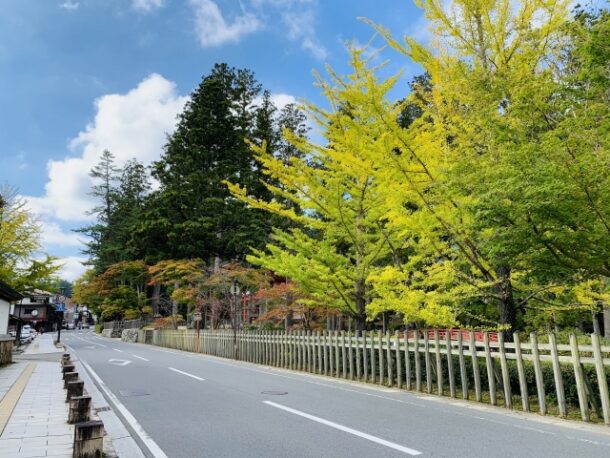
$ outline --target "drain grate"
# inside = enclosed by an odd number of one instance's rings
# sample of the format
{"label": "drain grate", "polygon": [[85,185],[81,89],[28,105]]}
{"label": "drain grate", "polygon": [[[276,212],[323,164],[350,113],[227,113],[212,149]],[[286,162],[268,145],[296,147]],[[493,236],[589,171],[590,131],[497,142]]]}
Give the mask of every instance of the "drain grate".
{"label": "drain grate", "polygon": [[134,389],[132,390],[121,390],[118,392],[122,395],[121,396],[127,397],[142,396],[146,396],[151,394],[142,389]]}
{"label": "drain grate", "polygon": [[270,395],[287,395],[288,393],[289,392],[281,391],[262,391],[261,394]]}
{"label": "drain grate", "polygon": [[94,410],[97,412],[109,411],[112,409],[108,406],[104,406],[106,407],[95,408]]}

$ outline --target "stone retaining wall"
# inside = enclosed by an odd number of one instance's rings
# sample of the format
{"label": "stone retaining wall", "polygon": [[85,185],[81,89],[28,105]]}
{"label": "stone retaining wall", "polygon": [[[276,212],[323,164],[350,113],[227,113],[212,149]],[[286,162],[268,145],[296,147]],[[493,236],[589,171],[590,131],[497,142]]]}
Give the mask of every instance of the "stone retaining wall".
{"label": "stone retaining wall", "polygon": [[12,361],[13,338],[10,336],[0,336],[0,365],[11,363]]}
{"label": "stone retaining wall", "polygon": [[121,340],[125,342],[135,343],[137,342],[139,330],[137,329],[124,329],[121,336]]}

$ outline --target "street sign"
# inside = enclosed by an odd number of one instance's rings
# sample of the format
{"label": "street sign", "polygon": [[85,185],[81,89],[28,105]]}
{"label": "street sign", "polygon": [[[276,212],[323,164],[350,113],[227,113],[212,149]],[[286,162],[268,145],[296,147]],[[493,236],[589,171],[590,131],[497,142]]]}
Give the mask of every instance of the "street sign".
{"label": "street sign", "polygon": [[65,304],[61,303],[55,305],[55,311],[58,312],[65,312]]}
{"label": "street sign", "polygon": [[193,320],[196,321],[201,321],[202,319],[202,314],[199,312],[195,312],[193,315]]}
{"label": "street sign", "polygon": [[55,302],[58,303],[64,303],[66,299],[65,295],[57,294],[55,298]]}

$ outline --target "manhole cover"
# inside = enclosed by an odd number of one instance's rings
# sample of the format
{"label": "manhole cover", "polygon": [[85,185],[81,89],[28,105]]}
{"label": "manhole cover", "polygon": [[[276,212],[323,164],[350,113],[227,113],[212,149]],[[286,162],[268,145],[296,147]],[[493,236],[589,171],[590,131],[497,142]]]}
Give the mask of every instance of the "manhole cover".
{"label": "manhole cover", "polygon": [[120,390],[119,392],[122,396],[126,397],[141,396],[146,396],[150,394],[146,391],[142,389],[136,389],[132,390]]}
{"label": "manhole cover", "polygon": [[287,395],[288,393],[289,392],[281,391],[262,391],[261,394],[270,395]]}

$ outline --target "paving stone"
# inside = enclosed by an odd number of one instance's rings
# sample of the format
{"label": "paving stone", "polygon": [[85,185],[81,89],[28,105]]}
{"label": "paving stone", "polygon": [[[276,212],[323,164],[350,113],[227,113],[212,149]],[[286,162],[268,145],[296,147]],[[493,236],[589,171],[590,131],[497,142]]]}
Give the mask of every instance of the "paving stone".
{"label": "paving stone", "polygon": [[46,456],[63,457],[71,457],[74,432],[74,426],[67,423],[69,405],[65,403],[65,393],[60,369],[58,363],[39,361],[25,388],[23,393],[0,439],[0,457],[23,458],[34,458]]}

